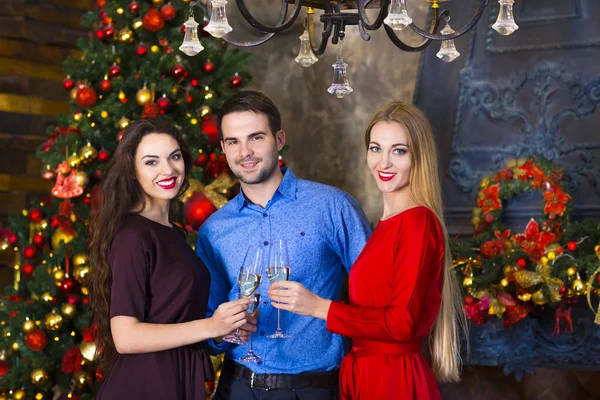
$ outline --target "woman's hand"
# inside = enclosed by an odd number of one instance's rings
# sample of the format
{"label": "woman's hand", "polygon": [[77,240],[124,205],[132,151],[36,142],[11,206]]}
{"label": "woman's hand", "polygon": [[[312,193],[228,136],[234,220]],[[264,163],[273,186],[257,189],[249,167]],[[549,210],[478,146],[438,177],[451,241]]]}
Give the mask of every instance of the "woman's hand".
{"label": "woman's hand", "polygon": [[331,300],[324,299],[313,293],[306,288],[301,284],[297,282],[287,281],[277,281],[271,285],[268,295],[272,302],[273,307],[280,309],[285,310],[301,315],[310,316],[326,320]]}
{"label": "woman's hand", "polygon": [[217,338],[226,336],[249,323],[249,318],[252,318],[246,312],[252,300],[250,299],[244,298],[238,300],[227,302],[220,305],[215,312],[209,319],[211,327],[211,334],[213,338]]}

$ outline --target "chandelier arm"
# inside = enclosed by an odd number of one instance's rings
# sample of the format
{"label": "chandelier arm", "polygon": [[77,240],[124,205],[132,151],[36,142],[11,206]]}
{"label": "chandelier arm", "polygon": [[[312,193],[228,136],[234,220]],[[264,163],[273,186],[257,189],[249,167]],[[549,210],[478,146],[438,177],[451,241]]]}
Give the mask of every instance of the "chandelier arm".
{"label": "chandelier arm", "polygon": [[414,32],[425,38],[439,41],[455,39],[463,35],[468,32],[477,24],[483,13],[485,9],[489,4],[490,0],[480,0],[479,5],[474,15],[471,19],[467,24],[451,34],[446,35],[430,33],[421,29],[412,22],[409,26]]}
{"label": "chandelier arm", "polygon": [[[252,47],[260,45],[266,42],[274,37],[275,33],[267,33],[257,39],[249,41],[241,41],[233,38],[229,35],[225,35],[221,39],[230,44],[239,47]],[[206,18],[210,19],[211,14],[207,5],[204,4],[199,1],[192,1],[190,4],[191,7],[197,6],[201,11],[203,15]],[[287,7],[282,8],[280,16],[277,24],[281,24],[285,19],[287,15]]]}
{"label": "chandelier arm", "polygon": [[[384,28],[388,36],[394,45],[404,51],[409,52],[418,52],[422,51],[428,47],[432,43],[432,39],[427,39],[420,45],[415,47],[407,45],[398,38],[395,32],[390,26],[384,25]],[[436,32],[438,28],[442,18],[449,16],[449,11],[447,10],[442,11],[438,17],[438,9],[433,9],[430,28],[430,32]]]}
{"label": "chandelier arm", "polygon": [[389,8],[390,0],[383,0],[380,8],[379,13],[374,23],[371,23],[366,13],[366,4],[370,2],[370,0],[358,0],[358,5],[359,15],[365,30],[376,30],[380,28],[383,23],[384,19],[387,17]]}
{"label": "chandelier arm", "polygon": [[[289,28],[295,21],[299,15],[300,11],[302,7],[302,0],[296,0],[292,14],[287,22],[283,23],[279,21],[276,26],[267,26],[260,23],[252,16],[248,10],[245,5],[244,0],[236,0],[236,3],[242,15],[247,22],[255,28],[260,31],[266,33],[278,33],[283,31]],[[284,0],[282,0],[282,7],[287,14],[287,2]]]}
{"label": "chandelier arm", "polygon": [[306,27],[308,32],[310,45],[313,52],[316,56],[320,56],[324,54],[326,48],[330,37],[332,32],[333,24],[330,20],[323,23],[323,28],[321,36],[321,40],[318,46],[314,46],[314,13],[311,8],[306,17]]}

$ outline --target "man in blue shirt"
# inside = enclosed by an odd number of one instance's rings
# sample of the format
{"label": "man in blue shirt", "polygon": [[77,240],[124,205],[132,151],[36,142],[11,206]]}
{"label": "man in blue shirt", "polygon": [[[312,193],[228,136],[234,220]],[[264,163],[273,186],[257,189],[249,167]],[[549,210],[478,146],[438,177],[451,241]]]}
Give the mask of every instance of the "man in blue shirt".
{"label": "man in blue shirt", "polygon": [[[285,239],[288,246],[290,266],[290,280],[299,282],[321,297],[338,300],[344,278],[361,251],[370,233],[370,228],[363,212],[351,196],[333,187],[297,179],[289,168],[278,168],[278,153],[285,145],[285,133],[282,129],[279,111],[268,97],[258,92],[240,92],[226,100],[219,112],[217,126],[228,165],[241,182],[241,193],[209,218],[199,230],[196,251],[210,270],[211,282],[207,318],[221,303],[238,298],[238,274],[248,246],[263,246],[267,254],[272,240]],[[259,363],[244,363],[238,360],[248,352],[248,345],[236,345],[220,340],[210,340],[208,344],[218,353],[226,351],[226,359],[220,378],[216,398],[225,400],[264,399],[270,400],[289,399],[329,400],[338,398],[338,369],[343,356],[344,346],[342,338],[327,331],[325,321],[281,311],[281,328],[291,338],[267,339],[277,329],[277,310],[271,306],[267,294],[269,287],[264,264],[262,282],[257,291],[260,295],[258,329],[253,335],[254,352],[264,359]]]}

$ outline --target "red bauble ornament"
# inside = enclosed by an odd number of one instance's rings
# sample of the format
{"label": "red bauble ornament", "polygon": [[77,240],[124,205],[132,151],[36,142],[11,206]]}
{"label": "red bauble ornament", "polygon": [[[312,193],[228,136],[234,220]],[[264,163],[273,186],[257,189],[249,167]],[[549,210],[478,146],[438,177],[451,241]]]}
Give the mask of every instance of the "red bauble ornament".
{"label": "red bauble ornament", "polygon": [[44,216],[42,212],[40,210],[36,209],[32,209],[29,213],[28,215],[31,222],[39,223],[42,220]]}
{"label": "red bauble ornament", "polygon": [[185,224],[190,226],[196,231],[208,217],[217,210],[203,192],[195,192],[186,202],[183,209],[183,213]]}
{"label": "red bauble ornament", "polygon": [[106,150],[105,149],[101,149],[98,153],[97,157],[98,161],[103,162],[104,162],[108,161],[110,157],[110,153]]}
{"label": "red bauble ornament", "polygon": [[43,350],[46,346],[48,341],[47,337],[45,333],[42,329],[35,329],[35,330],[26,334],[25,338],[25,342],[28,348],[34,351],[39,351]]}
{"label": "red bauble ornament", "polygon": [[142,22],[142,26],[147,30],[151,32],[158,32],[164,27],[165,21],[162,15],[155,8],[151,8],[148,12],[143,18]]}
{"label": "red bauble ornament", "polygon": [[172,68],[171,73],[173,77],[174,78],[180,80],[185,78],[186,76],[187,78],[188,73],[185,68],[182,64],[177,64]]}
{"label": "red bauble ornament", "polygon": [[523,258],[519,258],[517,263],[520,268],[522,269],[526,266],[526,262]]}
{"label": "red bauble ornament", "polygon": [[60,284],[60,288],[63,293],[68,294],[75,292],[76,288],[77,290],[76,285],[74,279],[70,277],[66,277]]}
{"label": "red bauble ornament", "polygon": [[148,53],[148,49],[143,45],[138,45],[136,49],[136,52],[138,56],[144,56]]}
{"label": "red bauble ornament", "polygon": [[23,251],[23,256],[27,259],[32,259],[36,257],[37,255],[37,248],[34,246],[30,246],[32,245],[25,247]]}
{"label": "red bauble ornament", "polygon": [[7,239],[8,239],[9,244],[12,246],[17,246],[18,244],[18,236],[15,234],[13,233],[9,235]]}
{"label": "red bauble ornament", "polygon": [[166,20],[169,21],[175,18],[176,14],[176,10],[174,6],[170,4],[165,4],[165,5],[161,7],[160,12],[161,16]]}
{"label": "red bauble ornament", "polygon": [[100,28],[98,28],[94,31],[94,35],[97,39],[101,40],[105,38],[105,35],[104,30],[101,26]]}
{"label": "red bauble ornament", "polygon": [[129,6],[129,11],[134,14],[138,12],[139,10],[139,4],[137,2],[133,1]]}
{"label": "red bauble ornament", "polygon": [[24,264],[22,268],[24,276],[31,277],[32,273],[33,273],[34,267],[32,264]]}
{"label": "red bauble ornament", "polygon": [[475,300],[472,296],[468,295],[464,297],[464,302],[466,305],[470,305],[474,304]]}
{"label": "red bauble ornament", "polygon": [[106,0],[97,0],[96,3],[96,4],[98,8],[102,8],[106,3]]}
{"label": "red bauble ornament", "polygon": [[109,17],[104,17],[102,20],[103,25],[107,26],[112,24],[112,19]]}
{"label": "red bauble ornament", "polygon": [[209,119],[203,122],[202,127],[202,132],[207,135],[207,142],[212,145],[219,145],[220,140],[217,128],[216,117],[213,116]]}
{"label": "red bauble ornament", "polygon": [[208,160],[208,156],[207,158],[206,154],[202,153],[203,154],[199,154],[195,161],[195,165],[198,166],[203,166]]}
{"label": "red bauble ornament", "polygon": [[115,30],[112,26],[108,26],[104,28],[104,35],[106,38],[110,38],[114,36],[115,32]]}
{"label": "red bauble ornament", "polygon": [[559,291],[559,295],[562,297],[564,297],[567,293],[567,289],[566,287],[562,287]]}
{"label": "red bauble ornament", "polygon": [[571,251],[573,251],[577,249],[577,245],[576,242],[570,241],[568,244],[568,249]]}
{"label": "red bauble ornament", "polygon": [[1,378],[7,374],[10,368],[8,362],[4,361],[0,361],[0,378]]}
{"label": "red bauble ornament", "polygon": [[163,111],[167,111],[171,104],[171,103],[169,99],[165,96],[164,95],[158,99],[156,103],[159,109]]}
{"label": "red bauble ornament", "polygon": [[213,72],[215,68],[215,64],[211,61],[209,60],[204,64],[203,68],[205,72],[209,73]]}
{"label": "red bauble ornament", "polygon": [[144,113],[143,118],[156,118],[160,113],[160,111],[158,107],[155,103],[151,102],[144,104]]}
{"label": "red bauble ornament", "polygon": [[63,80],[63,88],[68,91],[72,90],[75,84],[75,82],[71,79],[67,77],[67,78]]}
{"label": "red bauble ornament", "polygon": [[91,87],[84,86],[77,89],[75,100],[76,104],[80,107],[85,108],[93,106],[96,103],[97,97],[95,90]]}
{"label": "red bauble ornament", "polygon": [[56,216],[52,216],[50,222],[50,226],[55,229],[60,225],[60,219]]}
{"label": "red bauble ornament", "polygon": [[69,304],[74,305],[78,305],[80,301],[80,296],[76,294],[70,294],[67,296],[67,300]]}
{"label": "red bauble ornament", "polygon": [[104,92],[110,92],[112,89],[112,85],[110,80],[106,79],[105,79],[101,81],[99,85],[100,90]]}
{"label": "red bauble ornament", "polygon": [[108,75],[112,78],[114,78],[120,75],[121,71],[120,67],[116,64],[114,64],[110,67]]}
{"label": "red bauble ornament", "polygon": [[494,220],[494,216],[491,214],[487,214],[485,217],[485,221],[488,223],[492,223]]}
{"label": "red bauble ornament", "polygon": [[43,246],[45,244],[45,240],[44,236],[40,233],[36,234],[35,234],[32,239],[33,244],[39,247]]}
{"label": "red bauble ornament", "polygon": [[238,88],[242,86],[243,82],[241,76],[240,77],[238,73],[235,73],[234,76],[231,77],[230,80],[231,85],[235,88]]}

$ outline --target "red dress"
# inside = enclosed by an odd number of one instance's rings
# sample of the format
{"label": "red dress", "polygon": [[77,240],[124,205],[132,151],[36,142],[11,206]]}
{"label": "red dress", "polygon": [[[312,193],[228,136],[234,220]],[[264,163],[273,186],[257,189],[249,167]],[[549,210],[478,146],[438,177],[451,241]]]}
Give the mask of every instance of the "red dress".
{"label": "red dress", "polygon": [[441,303],[443,273],[444,237],[435,214],[426,207],[420,206],[405,211],[384,221],[380,221],[351,270],[349,280],[350,304],[332,303],[327,316],[327,330],[353,339],[352,351],[343,359],[340,374],[340,391],[342,400],[416,399],[420,400],[441,399],[436,382],[422,351],[423,339],[430,333]]}

